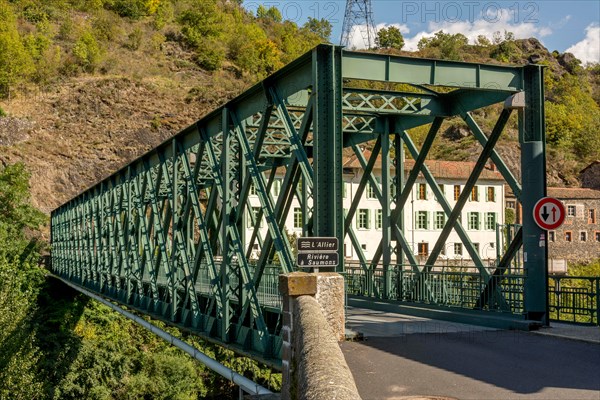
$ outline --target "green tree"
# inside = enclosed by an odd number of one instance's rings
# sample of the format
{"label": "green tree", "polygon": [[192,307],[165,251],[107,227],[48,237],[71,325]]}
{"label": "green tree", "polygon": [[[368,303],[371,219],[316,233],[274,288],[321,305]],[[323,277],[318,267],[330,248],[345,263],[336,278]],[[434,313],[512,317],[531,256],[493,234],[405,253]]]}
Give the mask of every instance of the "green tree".
{"label": "green tree", "polygon": [[21,82],[31,75],[34,71],[34,64],[32,59],[23,44],[19,33],[17,29],[16,18],[11,4],[4,0],[0,0],[0,96],[6,96],[10,97],[12,88],[17,84]]}
{"label": "green tree", "polygon": [[178,18],[178,22],[182,27],[181,32],[187,44],[194,48],[200,48],[207,38],[218,37],[224,30],[221,24],[222,18],[221,13],[214,0],[195,0],[190,8],[182,12]]}
{"label": "green tree", "polygon": [[29,181],[30,176],[23,163],[16,163],[18,164],[8,165],[0,170],[0,222],[9,225],[13,230],[20,231],[26,227],[34,229],[39,227],[45,220],[45,216],[30,204]]}
{"label": "green tree", "polygon": [[497,32],[494,34],[495,40],[495,44],[492,49],[489,56],[503,62],[508,62],[517,60],[522,57],[522,53],[515,41],[514,35],[512,32],[506,31],[504,33],[504,40],[499,39],[501,33]]}
{"label": "green tree", "polygon": [[303,25],[302,29],[306,31],[316,35],[324,42],[329,42],[331,37],[332,29],[332,25],[328,20],[324,19],[318,19],[309,17],[307,22]]}
{"label": "green tree", "polygon": [[260,19],[271,20],[279,23],[282,22],[283,18],[280,11],[274,6],[267,8],[263,5],[259,5],[257,9],[256,16]]}
{"label": "green tree", "polygon": [[600,107],[593,98],[590,86],[584,76],[566,74],[549,82],[548,99],[545,103],[546,109],[546,130],[548,143],[559,148],[563,151],[572,152],[575,157],[585,160],[597,159],[600,154],[600,135],[593,133],[600,131]]}
{"label": "green tree", "polygon": [[442,31],[437,31],[433,37],[423,38],[419,41],[418,46],[419,50],[424,51],[428,55],[450,60],[462,60],[462,50],[468,43],[467,37],[460,33],[454,34],[446,33]]}
{"label": "green tree", "polygon": [[42,389],[42,383],[37,375],[37,366],[40,355],[33,337],[29,334],[33,324],[32,318],[36,305],[36,296],[40,288],[43,277],[41,270],[37,266],[37,247],[34,241],[28,240],[24,234],[24,227],[36,228],[46,218],[30,205],[28,187],[29,175],[21,163],[0,168],[0,399],[36,399]]}
{"label": "green tree", "polygon": [[401,50],[404,45],[404,39],[399,29],[393,26],[389,26],[388,28],[384,28],[380,29],[377,33],[376,44],[378,48],[387,49],[394,49]]}
{"label": "green tree", "polygon": [[79,65],[87,72],[93,72],[98,65],[101,59],[102,52],[100,45],[91,31],[85,30],[76,42],[73,48],[73,53],[77,60]]}

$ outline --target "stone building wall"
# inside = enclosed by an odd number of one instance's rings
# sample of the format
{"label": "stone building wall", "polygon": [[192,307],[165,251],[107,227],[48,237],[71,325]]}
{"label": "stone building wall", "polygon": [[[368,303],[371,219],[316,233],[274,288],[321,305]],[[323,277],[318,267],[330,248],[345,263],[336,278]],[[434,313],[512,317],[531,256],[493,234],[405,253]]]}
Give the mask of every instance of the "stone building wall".
{"label": "stone building wall", "polygon": [[567,216],[564,224],[556,230],[548,233],[549,258],[554,259],[566,259],[569,263],[573,262],[588,261],[600,257],[600,198],[596,199],[566,199],[558,197],[563,201],[567,210]]}
{"label": "stone building wall", "polygon": [[580,178],[582,187],[587,188],[593,189],[600,190],[600,161],[595,161],[587,167],[581,171]]}

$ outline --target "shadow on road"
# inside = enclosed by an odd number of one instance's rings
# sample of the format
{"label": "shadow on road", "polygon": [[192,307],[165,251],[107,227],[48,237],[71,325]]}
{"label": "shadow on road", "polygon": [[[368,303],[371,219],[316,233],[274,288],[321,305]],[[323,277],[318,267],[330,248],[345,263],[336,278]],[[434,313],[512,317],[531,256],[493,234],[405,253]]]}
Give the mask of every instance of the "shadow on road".
{"label": "shadow on road", "polygon": [[[445,332],[407,335],[399,337],[374,337],[363,342],[343,343],[344,352],[362,394],[366,386],[373,385],[373,398],[378,398],[376,390],[384,391],[383,382],[390,382],[414,392],[443,394],[464,398],[465,393],[477,398],[477,393],[488,394],[484,398],[503,397],[512,394],[534,394],[542,391],[553,398],[571,398],[576,393],[578,398],[588,397],[586,392],[575,392],[569,389],[589,391],[590,398],[598,398],[600,391],[600,345],[573,341],[516,331],[467,331],[452,333]],[[368,378],[369,374],[379,375],[376,379]],[[497,388],[496,397],[489,389]],[[568,389],[563,391],[566,397],[561,396],[561,389]]]}

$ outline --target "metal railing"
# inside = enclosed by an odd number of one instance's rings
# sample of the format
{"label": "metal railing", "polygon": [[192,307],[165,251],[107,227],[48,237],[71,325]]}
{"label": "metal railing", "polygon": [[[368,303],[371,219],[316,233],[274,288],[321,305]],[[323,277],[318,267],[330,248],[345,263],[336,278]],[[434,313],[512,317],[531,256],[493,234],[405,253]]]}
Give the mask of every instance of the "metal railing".
{"label": "metal railing", "polygon": [[550,319],[556,321],[595,325],[600,325],[599,317],[600,313],[600,277],[549,276],[548,283]]}
{"label": "metal railing", "polygon": [[[523,270],[512,269],[505,271],[501,274],[494,275],[495,267],[486,268],[487,274],[479,271],[474,266],[435,266],[429,270],[420,265],[421,272],[417,272],[407,265],[396,265],[390,266],[390,289],[385,293],[384,271],[383,266],[379,265],[373,270],[366,270],[359,266],[350,265],[346,267],[347,294],[378,298],[385,298],[392,300],[468,309],[482,309],[508,312],[518,314],[523,312],[523,289],[524,279]],[[489,293],[487,301],[481,302],[485,293]]]}

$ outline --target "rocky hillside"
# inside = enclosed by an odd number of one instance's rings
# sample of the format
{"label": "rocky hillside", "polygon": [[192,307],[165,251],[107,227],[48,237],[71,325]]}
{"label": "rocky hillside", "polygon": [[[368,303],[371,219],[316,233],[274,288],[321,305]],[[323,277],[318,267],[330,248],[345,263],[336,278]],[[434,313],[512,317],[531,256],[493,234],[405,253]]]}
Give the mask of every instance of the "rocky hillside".
{"label": "rocky hillside", "polygon": [[[0,163],[5,164],[24,161],[32,173],[32,193],[35,205],[47,212],[169,137],[262,78],[330,36],[331,26],[325,21],[312,20],[303,27],[282,19],[276,8],[259,8],[258,15],[251,15],[234,0],[94,0],[66,0],[13,2],[0,0]],[[514,40],[510,35],[494,40],[481,39],[476,45],[469,44],[458,35],[442,34],[422,43],[416,54],[386,48],[379,51],[422,57],[433,57],[481,62],[540,63],[547,65],[547,106],[550,184],[577,185],[577,173],[587,162],[600,157],[599,67],[583,68],[571,54],[550,53],[536,39]],[[474,160],[479,147],[455,119],[446,123],[433,151],[433,157],[453,160]],[[516,122],[514,118],[498,149],[514,170],[519,167]],[[487,129],[492,127],[500,107],[491,107],[474,113],[478,122]],[[413,133],[417,139],[424,137],[427,128],[417,128]]]}

